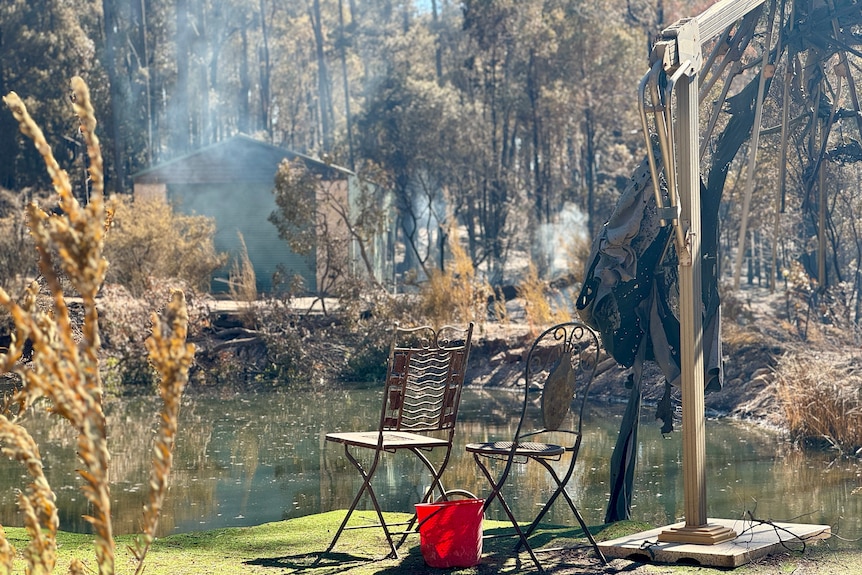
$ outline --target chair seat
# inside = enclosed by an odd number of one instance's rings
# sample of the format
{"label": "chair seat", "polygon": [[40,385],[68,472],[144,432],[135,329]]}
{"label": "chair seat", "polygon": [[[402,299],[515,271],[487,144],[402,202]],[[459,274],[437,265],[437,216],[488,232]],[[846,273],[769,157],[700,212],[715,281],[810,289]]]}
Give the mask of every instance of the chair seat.
{"label": "chair seat", "polygon": [[[515,452],[515,456],[532,457],[559,457],[566,451],[565,447],[558,445],[533,442],[521,442],[518,446]],[[512,451],[513,442],[509,441],[494,441],[496,442],[474,443],[469,444],[465,447],[468,452],[491,456],[507,455]]]}
{"label": "chair seat", "polygon": [[[414,448],[425,448],[444,447],[449,445],[448,440],[407,432],[384,431],[383,436],[383,449]],[[377,448],[379,436],[379,431],[331,433],[326,435],[325,440],[355,446],[369,448]]]}

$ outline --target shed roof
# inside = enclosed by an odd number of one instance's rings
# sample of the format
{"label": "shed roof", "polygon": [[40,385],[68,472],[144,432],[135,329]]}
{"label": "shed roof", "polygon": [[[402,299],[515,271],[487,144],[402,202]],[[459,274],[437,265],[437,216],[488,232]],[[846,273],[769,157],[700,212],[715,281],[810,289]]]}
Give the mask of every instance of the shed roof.
{"label": "shed roof", "polygon": [[354,173],[346,169],[332,165],[299,153],[266,143],[242,134],[238,134],[227,139],[138,172],[132,176],[136,183],[196,184],[241,182],[272,183],[279,164],[284,159],[301,159],[310,170],[329,179],[341,179]]}

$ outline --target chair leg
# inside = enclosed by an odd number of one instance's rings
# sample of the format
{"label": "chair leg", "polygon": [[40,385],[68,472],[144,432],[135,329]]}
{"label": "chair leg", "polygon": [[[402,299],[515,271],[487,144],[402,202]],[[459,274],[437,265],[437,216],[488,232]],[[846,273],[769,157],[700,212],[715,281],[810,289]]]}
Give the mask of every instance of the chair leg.
{"label": "chair leg", "polygon": [[[553,504],[559,495],[563,495],[584,533],[603,565],[607,565],[608,563],[605,557],[587,526],[585,521],[566,490],[565,489],[565,482],[559,478],[551,465],[543,459],[537,458],[533,459],[544,466],[555,482],[557,487],[534,520],[525,532],[526,537],[529,537]],[[516,551],[521,547],[521,541],[516,547]],[[569,478],[570,473],[565,477]]]}
{"label": "chair leg", "polygon": [[608,564],[607,560],[588,528],[583,518],[571,498],[565,490],[562,490],[562,493],[569,505],[599,559],[604,565]]}
{"label": "chair leg", "polygon": [[[431,484],[424,494],[420,502],[425,503],[430,501],[435,489],[439,489],[442,497],[446,498],[446,493],[442,483],[442,475],[445,470],[449,460],[451,452],[451,444],[447,449],[446,455],[438,470],[424,454],[418,448],[409,448],[409,450],[421,460],[431,474],[432,478]],[[418,517],[414,513],[396,546],[400,547],[411,533]]]}
{"label": "chair leg", "polygon": [[554,480],[557,486],[556,490],[546,502],[541,509],[525,532],[526,536],[529,537],[549,510],[561,492],[564,492],[563,485],[550,465],[545,460],[538,458],[533,459],[541,464],[542,464]]}
{"label": "chair leg", "polygon": [[333,549],[345,528],[352,514],[356,508],[363,495],[367,492],[380,522],[380,526],[383,530],[390,547],[390,553],[387,557],[394,558],[398,558],[398,553],[390,532],[384,520],[382,512],[371,484],[371,480],[379,462],[379,453],[375,453],[374,460],[370,469],[366,472],[359,461],[355,458],[349,450],[346,443],[344,447],[346,456],[363,477],[363,483],[356,495],[345,517],[328,547],[324,553],[329,553]]}
{"label": "chair leg", "polygon": [[516,555],[521,546],[524,546],[540,573],[544,573],[544,570],[529,542],[527,541],[527,537],[519,525],[514,515],[502,494],[501,490],[505,477],[499,486],[486,467],[481,461],[478,455],[474,453],[474,458],[478,466],[488,481],[492,488],[492,492],[485,501],[484,510],[488,508],[495,498],[499,501],[515,530],[519,538],[519,542],[515,549]]}
{"label": "chair leg", "polygon": [[573,474],[580,443],[580,435],[576,444],[569,468],[563,480],[561,481],[549,464],[543,462],[551,475],[558,485],[557,491],[554,495],[554,499],[558,493],[562,494],[579,523],[583,531],[603,565],[607,565],[608,563],[604,555],[587,526],[582,516],[568,493],[564,488]]}
{"label": "chair leg", "polygon": [[364,483],[363,485],[357,493],[344,518],[329,545],[325,550],[324,553],[328,553],[332,551],[345,528],[349,520],[359,501],[364,493],[366,486]]}
{"label": "chair leg", "polygon": [[439,490],[442,496],[445,497],[445,490],[442,483],[442,476],[448,464],[451,452],[451,445],[447,450],[444,460],[440,463],[439,470],[433,465],[429,459],[419,449],[413,448],[409,450],[420,459],[432,475],[432,482],[424,496],[422,502],[430,501],[430,498],[435,488]]}

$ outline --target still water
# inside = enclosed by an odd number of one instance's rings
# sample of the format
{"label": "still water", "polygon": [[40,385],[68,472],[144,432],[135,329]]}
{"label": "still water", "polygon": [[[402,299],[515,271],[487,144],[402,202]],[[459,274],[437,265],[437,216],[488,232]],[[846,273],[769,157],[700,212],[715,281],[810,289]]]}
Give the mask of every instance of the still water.
{"label": "still water", "polygon": [[[343,455],[342,446],[324,441],[326,432],[365,429],[379,417],[380,391],[370,390],[187,398],[183,407],[170,490],[160,522],[160,535],[225,527],[253,525],[347,507],[362,481]],[[730,420],[707,421],[707,507],[711,517],[763,519],[831,524],[835,533],[850,539],[862,538],[862,493],[853,493],[862,486],[859,465],[824,454],[801,453],[788,446],[772,431]],[[116,534],[136,532],[142,507],[145,497],[157,402],[148,398],[112,400],[106,407],[109,429],[114,526]],[[683,498],[680,432],[664,440],[646,407],[640,432],[633,518],[659,524],[674,523],[683,513]],[[465,390],[454,454],[444,478],[448,488],[462,488],[482,496],[488,491],[472,460],[463,451],[464,442],[511,436],[519,406],[517,396],[509,391]],[[579,463],[568,489],[590,525],[602,522],[608,494],[608,463],[620,423],[622,407],[604,404],[591,407]],[[63,531],[88,531],[80,515],[91,512],[78,489],[74,437],[63,420],[36,413],[29,427],[42,451],[47,476],[57,496]],[[415,458],[402,454],[385,458],[374,486],[385,510],[411,511],[429,478]],[[518,498],[512,498],[516,514],[529,515],[550,491],[549,479],[539,465],[517,471]],[[14,493],[28,482],[22,466],[2,459],[0,469],[0,524],[21,526]],[[552,509],[550,521],[573,523],[564,504]],[[503,514],[493,506],[487,516],[497,519]]]}

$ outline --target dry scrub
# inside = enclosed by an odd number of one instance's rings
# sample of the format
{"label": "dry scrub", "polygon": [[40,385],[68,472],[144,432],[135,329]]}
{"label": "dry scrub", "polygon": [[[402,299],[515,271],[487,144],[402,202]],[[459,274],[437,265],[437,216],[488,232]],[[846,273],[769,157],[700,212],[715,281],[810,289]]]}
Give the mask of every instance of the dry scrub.
{"label": "dry scrub", "polygon": [[775,386],[784,419],[783,424],[795,441],[804,442],[824,443],[845,453],[853,453],[862,447],[862,357],[849,356],[845,353],[798,350],[780,357],[775,373]]}
{"label": "dry scrub", "polygon": [[106,277],[107,282],[121,284],[136,297],[140,297],[160,282],[182,280],[194,289],[207,291],[213,272],[225,264],[227,258],[225,254],[217,253],[214,245],[215,221],[205,216],[180,214],[163,198],[140,199],[114,198],[112,203],[116,208],[110,236],[106,240],[105,257],[112,262]]}
{"label": "dry scrub", "polygon": [[449,232],[449,246],[452,256],[444,271],[432,271],[428,280],[423,286],[420,294],[421,300],[422,314],[438,324],[451,323],[463,324],[472,321],[479,325],[484,324],[487,316],[488,297],[492,294],[490,286],[478,276],[469,255],[459,242],[456,234]]}

